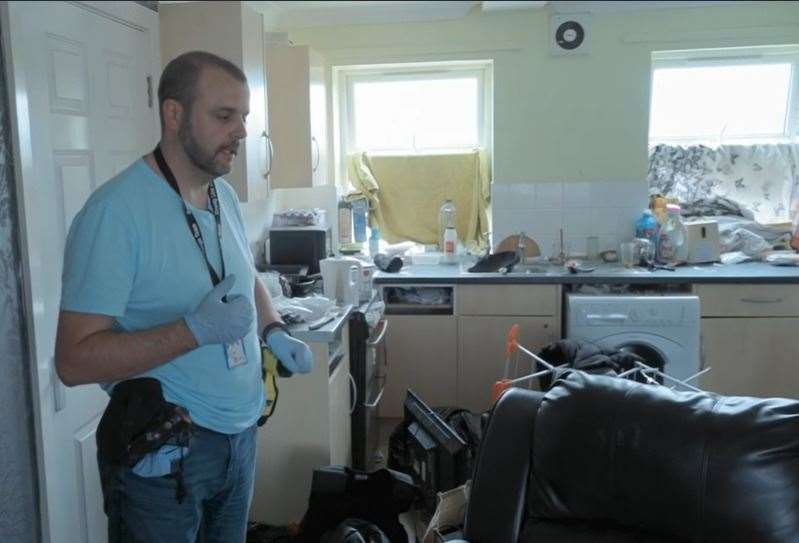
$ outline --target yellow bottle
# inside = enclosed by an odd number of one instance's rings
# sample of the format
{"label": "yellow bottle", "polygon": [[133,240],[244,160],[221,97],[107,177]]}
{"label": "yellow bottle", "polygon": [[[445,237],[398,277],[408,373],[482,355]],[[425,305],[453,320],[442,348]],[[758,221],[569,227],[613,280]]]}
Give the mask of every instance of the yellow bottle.
{"label": "yellow bottle", "polygon": [[662,226],[666,222],[667,216],[667,202],[666,198],[659,194],[651,197],[649,206],[653,213],[659,225]]}

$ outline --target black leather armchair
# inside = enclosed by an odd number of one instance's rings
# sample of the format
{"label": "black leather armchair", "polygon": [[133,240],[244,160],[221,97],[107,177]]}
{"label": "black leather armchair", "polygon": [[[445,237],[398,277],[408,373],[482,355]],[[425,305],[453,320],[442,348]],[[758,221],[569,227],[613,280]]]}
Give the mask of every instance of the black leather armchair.
{"label": "black leather armchair", "polygon": [[707,393],[674,392],[666,387],[645,385],[617,378],[573,372],[546,393],[511,388],[496,402],[476,460],[463,537],[470,543],[563,542],[717,542],[776,543],[799,542],[799,400],[725,397]]}

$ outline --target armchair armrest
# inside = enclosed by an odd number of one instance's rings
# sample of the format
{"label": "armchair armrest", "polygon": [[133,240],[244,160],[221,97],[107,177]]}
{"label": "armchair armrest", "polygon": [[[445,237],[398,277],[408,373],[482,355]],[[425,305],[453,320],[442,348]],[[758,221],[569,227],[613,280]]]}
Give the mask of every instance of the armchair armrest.
{"label": "armchair armrest", "polygon": [[525,513],[526,496],[535,418],[543,395],[541,392],[515,388],[511,388],[502,395],[494,407],[476,459],[465,524],[464,534],[468,541],[475,543],[517,543]]}

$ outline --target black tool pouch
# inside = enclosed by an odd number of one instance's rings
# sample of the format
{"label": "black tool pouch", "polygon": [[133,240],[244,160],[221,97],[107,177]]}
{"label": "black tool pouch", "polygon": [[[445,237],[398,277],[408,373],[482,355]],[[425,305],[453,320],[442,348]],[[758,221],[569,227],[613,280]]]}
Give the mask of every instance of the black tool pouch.
{"label": "black tool pouch", "polygon": [[[152,378],[138,378],[121,382],[115,386],[108,405],[101,419],[96,434],[99,461],[112,466],[131,468],[137,464],[143,457],[168,443],[188,448],[192,429],[191,419],[185,409],[164,399],[160,382]],[[177,476],[178,482],[177,497],[180,502],[184,494],[181,466]]]}

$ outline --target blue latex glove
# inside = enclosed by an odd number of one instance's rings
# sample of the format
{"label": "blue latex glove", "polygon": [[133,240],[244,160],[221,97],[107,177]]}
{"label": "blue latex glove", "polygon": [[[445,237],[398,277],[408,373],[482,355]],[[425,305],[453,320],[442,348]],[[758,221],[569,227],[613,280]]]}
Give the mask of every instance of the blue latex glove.
{"label": "blue latex glove", "polygon": [[182,455],[184,458],[189,452],[189,448],[172,445],[164,445],[157,450],[150,453],[140,459],[132,469],[133,473],[141,477],[159,477],[173,473],[173,465],[179,461]]}
{"label": "blue latex glove", "polygon": [[279,329],[274,329],[268,333],[266,340],[267,346],[286,369],[293,373],[307,374],[312,370],[313,362],[312,352],[307,344],[291,336],[283,330]]}
{"label": "blue latex glove", "polygon": [[235,275],[231,274],[226,277],[209,292],[194,311],[184,316],[184,320],[199,346],[210,344],[230,344],[242,338],[252,329],[255,317],[255,311],[249,299],[242,295],[236,295],[228,296],[226,303],[221,299],[230,291],[236,280]]}

